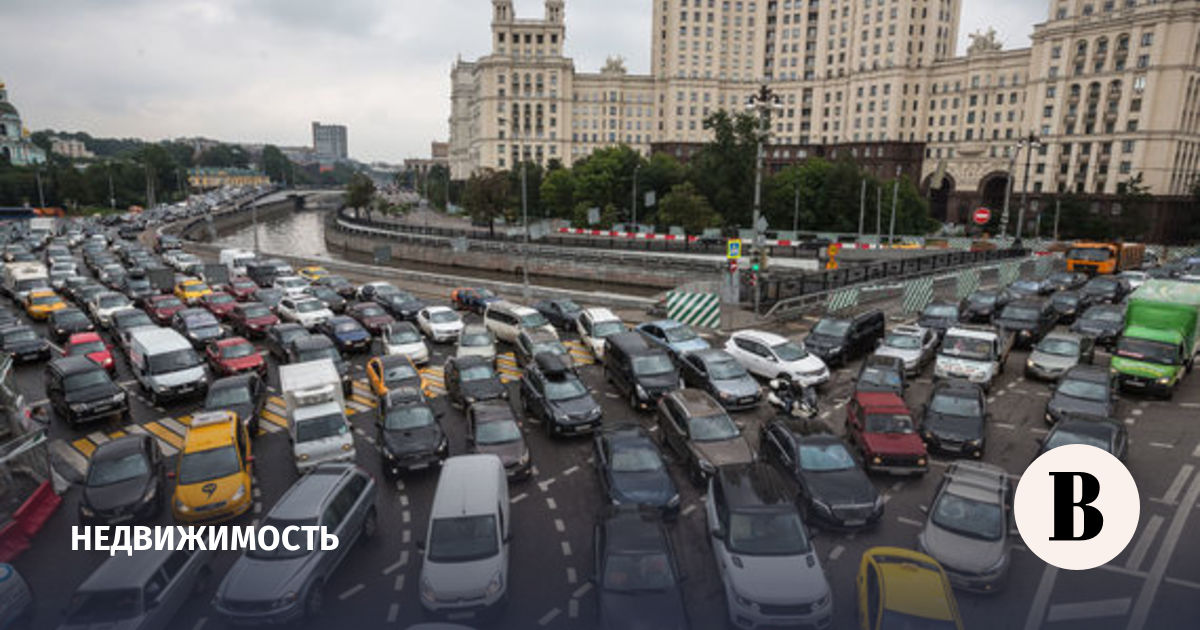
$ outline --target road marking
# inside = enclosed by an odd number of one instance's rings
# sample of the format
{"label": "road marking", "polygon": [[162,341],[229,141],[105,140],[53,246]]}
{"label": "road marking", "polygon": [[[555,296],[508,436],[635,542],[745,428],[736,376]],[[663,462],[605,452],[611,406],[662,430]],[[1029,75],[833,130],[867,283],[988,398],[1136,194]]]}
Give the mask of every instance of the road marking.
{"label": "road marking", "polygon": [[1045,435],[1049,433],[1048,429],[1042,428],[1034,427],[1029,429],[1030,432],[1036,434]]}
{"label": "road marking", "polygon": [[261,502],[256,501],[253,506],[253,514],[257,515],[261,514],[263,507]]}
{"label": "road marking", "polygon": [[521,493],[509,499],[511,504],[515,504],[527,498],[527,493]]}
{"label": "road marking", "polygon": [[1192,457],[1200,457],[1200,443],[1198,443],[1192,453]]}
{"label": "road marking", "polygon": [[565,523],[560,519],[555,518],[554,521],[556,530],[561,533],[565,532]]}
{"label": "road marking", "polygon": [[542,492],[546,492],[549,486],[553,484],[556,480],[556,478],[552,477],[542,481],[538,482],[538,485]]}
{"label": "road marking", "polygon": [[88,438],[86,437],[75,440],[72,444],[73,447],[86,458],[90,458],[92,454],[96,449],[96,445]]}
{"label": "road marking", "polygon": [[696,504],[690,504],[681,511],[681,515],[687,516],[698,508]]}
{"label": "road marking", "polygon": [[405,490],[405,485],[403,481],[404,480],[397,479],[395,485],[396,489],[401,492]]}
{"label": "road marking", "polygon": [[1197,500],[1200,496],[1200,476],[1196,476],[1190,485],[1183,501],[1176,509],[1158,552],[1139,593],[1127,627],[1128,630],[1140,630],[1144,627],[1158,589],[1162,582],[1167,568],[1189,517]]}
{"label": "road marking", "polygon": [[411,520],[411,512],[408,510],[404,510],[401,515],[403,523],[409,523]]}
{"label": "road marking", "polygon": [[1135,408],[1131,410],[1131,415],[1136,416],[1140,416],[1144,413],[1143,409],[1139,408]]}
{"label": "road marking", "polygon": [[1008,430],[1012,430],[1015,429],[1015,425],[1009,423],[997,422],[992,422],[992,426]]}
{"label": "road marking", "polygon": [[383,575],[388,575],[403,567],[407,564],[409,557],[409,552],[406,550],[402,551],[398,561],[383,570]]}
{"label": "road marking", "polygon": [[886,493],[882,495],[882,499],[885,505],[889,502],[892,497],[890,494]]}
{"label": "road marking", "polygon": [[1172,577],[1165,577],[1164,581],[1173,585],[1189,588],[1196,590],[1200,590],[1200,582],[1196,582]]}
{"label": "road marking", "polygon": [[897,492],[903,489],[905,482],[903,481],[896,481],[891,487],[892,492]]}
{"label": "road marking", "polygon": [[193,626],[193,630],[202,630],[205,626],[207,622],[207,617],[202,617],[197,620]]}
{"label": "road marking", "polygon": [[1152,447],[1168,449],[1174,448],[1174,445],[1172,444],[1160,442],[1149,442],[1148,445]]}
{"label": "road marking", "polygon": [[1018,384],[1018,382],[1012,382],[1007,385],[1008,390],[1009,389],[1012,389],[1016,387]]}
{"label": "road marking", "polygon": [[841,545],[836,545],[830,552],[828,558],[829,561],[833,561],[838,559],[845,551],[845,547]]}
{"label": "road marking", "polygon": [[825,411],[820,414],[820,418],[822,419],[826,419],[831,415],[831,411]]}
{"label": "road marking", "polygon": [[1179,405],[1184,408],[1200,408],[1200,402],[1184,402]]}
{"label": "road marking", "polygon": [[555,619],[562,611],[558,608],[554,608],[541,617],[538,622],[539,626],[545,626]]}
{"label": "road marking", "polygon": [[591,590],[592,586],[591,582],[585,582],[576,589],[572,594],[572,599],[578,599],[582,597],[586,594]]}
{"label": "road marking", "polygon": [[1185,486],[1195,467],[1190,464],[1185,464],[1180,469],[1160,501],[1173,506]]}
{"label": "road marking", "polygon": [[405,529],[402,533],[402,543],[407,544],[411,542],[411,530]]}
{"label": "road marking", "polygon": [[572,555],[572,552],[570,544],[568,541],[561,541],[561,550],[563,555],[568,557]]}
{"label": "road marking", "polygon": [[1126,418],[1124,421],[1126,425],[1132,426],[1135,424],[1135,420],[1132,418]]}
{"label": "road marking", "polygon": [[563,471],[562,476],[568,476],[578,471],[580,466],[575,465]]}
{"label": "road marking", "polygon": [[1125,563],[1125,568],[1133,570],[1137,570],[1145,559],[1145,557],[1159,530],[1165,521],[1165,517],[1155,514],[1150,517],[1130,554]]}
{"label": "road marking", "polygon": [[149,422],[141,426],[161,440],[177,450],[182,448],[183,442],[182,438],[162,425],[156,422]]}
{"label": "road marking", "polygon": [[992,396],[987,399],[988,404],[989,403],[994,403],[996,400],[996,396]]}
{"label": "road marking", "polygon": [[575,584],[578,580],[576,570],[574,567],[566,567],[567,581],[568,584]]}
{"label": "road marking", "polygon": [[1056,604],[1050,607],[1046,620],[1050,623],[1066,621],[1107,617],[1124,616],[1128,611],[1131,604],[1131,598],[1117,598],[1102,600],[1061,604]]}
{"label": "road marking", "polygon": [[399,500],[401,506],[404,507],[408,507],[409,503],[409,498],[405,495],[400,495]]}
{"label": "road marking", "polygon": [[398,617],[400,610],[400,605],[397,603],[392,603],[389,607],[387,618],[387,623],[395,623]]}
{"label": "road marking", "polygon": [[398,592],[403,590],[405,583],[405,573],[401,573],[397,575],[394,581],[393,587],[394,591]]}
{"label": "road marking", "polygon": [[1052,565],[1047,564],[1040,581],[1025,624],[1025,630],[1038,630],[1042,625],[1042,621],[1045,616],[1059,569]]}
{"label": "road marking", "polygon": [[357,594],[361,591],[365,589],[365,585],[361,583],[348,589],[339,595],[339,600],[344,601]]}
{"label": "road marking", "polygon": [[568,602],[568,617],[574,619],[578,617],[578,600],[573,599]]}
{"label": "road marking", "polygon": [[553,497],[547,497],[546,502],[548,509],[553,510],[557,509],[557,505]]}
{"label": "road marking", "polygon": [[902,516],[897,518],[897,521],[902,524],[918,527],[922,527],[923,523],[919,521]]}

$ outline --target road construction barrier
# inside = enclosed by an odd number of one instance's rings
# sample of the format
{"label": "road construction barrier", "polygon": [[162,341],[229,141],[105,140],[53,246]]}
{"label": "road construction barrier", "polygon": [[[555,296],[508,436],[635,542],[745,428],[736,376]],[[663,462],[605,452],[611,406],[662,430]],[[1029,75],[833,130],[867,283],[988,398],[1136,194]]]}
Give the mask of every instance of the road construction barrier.
{"label": "road construction barrier", "polygon": [[906,283],[904,287],[904,293],[902,306],[904,313],[909,314],[919,312],[925,308],[933,298],[933,282],[934,278],[930,276],[915,279]]}
{"label": "road construction barrier", "polygon": [[672,319],[693,326],[715,329],[720,328],[721,303],[719,294],[714,292],[667,291],[667,316]]}

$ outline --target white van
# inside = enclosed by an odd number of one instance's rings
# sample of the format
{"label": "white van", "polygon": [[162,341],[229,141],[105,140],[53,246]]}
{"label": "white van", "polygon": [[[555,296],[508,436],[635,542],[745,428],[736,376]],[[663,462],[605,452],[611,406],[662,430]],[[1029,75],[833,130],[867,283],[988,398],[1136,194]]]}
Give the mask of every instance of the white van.
{"label": "white van", "polygon": [[247,264],[255,259],[255,253],[247,250],[233,248],[235,249],[222,249],[219,254],[218,262],[227,267],[230,276],[245,276]]}
{"label": "white van", "polygon": [[156,405],[162,401],[192,395],[202,395],[207,391],[208,372],[201,358],[187,339],[174,329],[145,327],[132,330],[129,334],[129,360],[134,377]]}
{"label": "white van", "polygon": [[13,262],[4,266],[3,286],[6,292],[16,301],[23,302],[30,291],[41,288],[51,288],[48,271],[43,263],[33,262]]}
{"label": "white van", "polygon": [[499,340],[514,345],[518,336],[522,330],[533,329],[544,329],[557,338],[557,331],[542,314],[532,308],[505,301],[489,302],[483,316],[485,326]]}
{"label": "white van", "polygon": [[494,455],[477,454],[451,457],[445,460],[441,469],[426,537],[417,543],[423,554],[419,585],[421,604],[427,611],[440,614],[480,614],[494,610],[505,601],[508,582],[509,551],[511,539],[510,504],[507,479],[500,459]]}

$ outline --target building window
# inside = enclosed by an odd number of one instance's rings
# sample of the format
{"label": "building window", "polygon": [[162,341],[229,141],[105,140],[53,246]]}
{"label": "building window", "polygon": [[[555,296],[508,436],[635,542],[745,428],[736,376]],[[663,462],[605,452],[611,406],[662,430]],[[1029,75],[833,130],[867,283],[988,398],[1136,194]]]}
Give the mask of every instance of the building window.
{"label": "building window", "polygon": [[1129,174],[1131,171],[1131,162],[1127,161],[1122,161],[1119,165],[1119,174]]}
{"label": "building window", "polygon": [[1125,154],[1133,153],[1135,145],[1135,141],[1131,140],[1126,140],[1122,142],[1122,153],[1127,153]]}
{"label": "building window", "polygon": [[1141,46],[1146,47],[1151,46],[1153,42],[1153,32],[1146,32],[1142,34],[1141,41]]}
{"label": "building window", "polygon": [[1137,62],[1137,68],[1142,69],[1147,68],[1149,64],[1149,54],[1144,54],[1139,56]]}

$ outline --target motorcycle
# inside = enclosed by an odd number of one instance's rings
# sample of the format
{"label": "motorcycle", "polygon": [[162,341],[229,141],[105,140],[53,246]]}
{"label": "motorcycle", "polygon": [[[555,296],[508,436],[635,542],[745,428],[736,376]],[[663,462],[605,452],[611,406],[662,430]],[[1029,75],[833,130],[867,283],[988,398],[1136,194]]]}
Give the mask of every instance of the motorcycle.
{"label": "motorcycle", "polygon": [[815,388],[801,385],[788,379],[771,379],[768,384],[770,391],[767,396],[768,402],[779,411],[792,417],[810,419],[818,415],[818,397]]}

